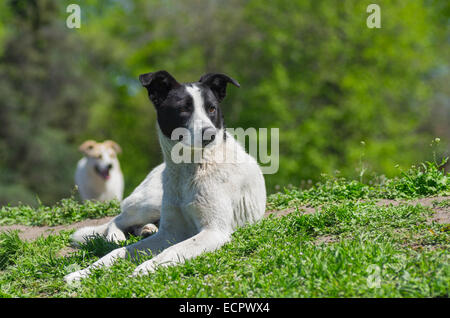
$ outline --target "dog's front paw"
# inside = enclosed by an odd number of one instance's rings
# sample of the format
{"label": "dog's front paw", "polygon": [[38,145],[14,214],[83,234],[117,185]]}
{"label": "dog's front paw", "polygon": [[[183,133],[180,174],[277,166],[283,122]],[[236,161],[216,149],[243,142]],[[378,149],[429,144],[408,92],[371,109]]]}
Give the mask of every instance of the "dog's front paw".
{"label": "dog's front paw", "polygon": [[142,227],[140,235],[143,237],[147,237],[157,232],[158,231],[158,227],[154,224],[152,223],[148,223],[150,224],[147,224]]}
{"label": "dog's front paw", "polygon": [[155,271],[157,266],[155,262],[151,260],[149,260],[136,267],[131,276],[134,277],[147,275]]}
{"label": "dog's front paw", "polygon": [[122,231],[118,230],[115,231],[111,231],[106,235],[106,239],[109,241],[116,243],[127,240],[125,235]]}
{"label": "dog's front paw", "polygon": [[67,284],[73,284],[81,280],[81,279],[89,276],[89,273],[85,270],[78,270],[80,271],[73,272],[65,276],[64,279]]}

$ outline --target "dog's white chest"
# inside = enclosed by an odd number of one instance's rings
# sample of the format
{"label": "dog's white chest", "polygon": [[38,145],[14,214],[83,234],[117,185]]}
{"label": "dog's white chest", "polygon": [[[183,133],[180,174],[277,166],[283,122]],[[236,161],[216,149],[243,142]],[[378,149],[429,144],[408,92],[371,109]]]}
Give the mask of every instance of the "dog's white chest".
{"label": "dog's white chest", "polygon": [[[210,218],[213,217],[215,212],[213,206],[216,200],[216,196],[212,195],[213,188],[208,186],[214,180],[210,180],[205,176],[199,176],[198,171],[193,171],[192,167],[185,167],[177,171],[175,175],[171,174],[166,176],[168,181],[164,184],[164,191],[163,204],[168,213],[174,214],[174,219],[178,219],[177,223],[185,223],[184,226],[187,230],[197,232],[206,225],[208,224]],[[169,168],[167,174],[171,173]]]}

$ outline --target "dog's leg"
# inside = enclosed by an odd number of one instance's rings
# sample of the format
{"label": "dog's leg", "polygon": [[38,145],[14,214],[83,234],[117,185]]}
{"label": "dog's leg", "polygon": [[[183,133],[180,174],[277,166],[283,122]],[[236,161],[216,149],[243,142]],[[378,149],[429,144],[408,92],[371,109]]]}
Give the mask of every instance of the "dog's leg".
{"label": "dog's leg", "polygon": [[117,243],[121,241],[125,241],[126,239],[125,232],[123,229],[119,228],[117,224],[117,219],[123,214],[120,214],[120,215],[113,219],[108,225],[105,235],[107,240],[110,241]]}
{"label": "dog's leg", "polygon": [[129,256],[133,259],[139,259],[139,252],[152,253],[154,256],[172,244],[179,242],[175,237],[170,235],[164,231],[159,231],[154,235],[126,247],[118,248],[112,251],[98,260],[88,267],[84,269],[68,274],[64,278],[67,283],[72,283],[90,275],[93,269],[103,267],[110,267],[118,259]]}
{"label": "dog's leg", "polygon": [[118,242],[126,240],[126,233],[135,228],[140,229],[133,234],[137,235],[141,235],[145,237],[150,235],[158,231],[157,227],[152,223],[157,223],[160,217],[160,204],[152,204],[154,205],[148,204],[122,206],[122,212],[108,223],[94,227],[85,227],[78,230],[72,235],[71,239],[75,244],[84,243],[90,237],[97,235],[105,236],[107,240],[118,243]]}
{"label": "dog's leg", "polygon": [[[125,232],[131,232],[137,235],[147,236],[156,232],[157,228],[153,223],[159,222],[160,217],[163,191],[162,186],[162,175],[165,165],[161,164],[152,170],[142,183],[121,203],[121,207],[122,213],[113,220],[106,231],[106,237],[114,241],[125,240]],[[134,231],[137,227],[138,231]]]}
{"label": "dog's leg", "polygon": [[151,259],[143,263],[136,268],[132,275],[133,276],[145,275],[155,270],[157,266],[168,266],[184,262],[184,260],[193,258],[205,252],[213,251],[219,248],[230,240],[230,235],[218,230],[205,229],[196,235],[188,239],[166,249],[158,255]]}
{"label": "dog's leg", "polygon": [[125,234],[123,230],[118,227],[116,221],[119,215],[108,222],[104,224],[97,226],[85,227],[78,230],[71,236],[71,241],[75,246],[79,246],[80,243],[84,243],[91,238],[97,235],[105,236],[107,240],[118,243],[118,242],[126,240]]}
{"label": "dog's leg", "polygon": [[[124,209],[122,213],[111,221],[108,226],[106,232],[106,238],[111,241],[118,242],[126,239],[125,233],[131,233],[137,236],[142,236],[146,237],[159,231],[155,224],[159,219],[159,206],[157,207],[146,207],[139,209],[132,208]],[[147,210],[143,208],[149,208]]]}
{"label": "dog's leg", "polygon": [[110,221],[104,224],[97,226],[91,226],[85,227],[78,229],[75,233],[71,235],[71,242],[74,246],[78,246],[81,244],[79,243],[84,243],[91,238],[96,236],[99,235],[103,236],[106,235],[107,230],[109,226],[113,220]]}

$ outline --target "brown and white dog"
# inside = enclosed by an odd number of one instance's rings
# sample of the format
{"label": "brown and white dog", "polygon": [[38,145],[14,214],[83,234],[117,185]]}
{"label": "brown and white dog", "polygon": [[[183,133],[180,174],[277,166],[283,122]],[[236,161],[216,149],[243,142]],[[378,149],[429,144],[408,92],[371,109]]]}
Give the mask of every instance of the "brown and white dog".
{"label": "brown and white dog", "polygon": [[121,201],[123,197],[124,183],[124,179],[117,156],[122,151],[120,146],[116,142],[109,140],[99,143],[93,140],[87,140],[78,148],[85,156],[78,162],[75,175],[75,182],[78,188],[82,200],[91,200],[106,201],[116,199]]}

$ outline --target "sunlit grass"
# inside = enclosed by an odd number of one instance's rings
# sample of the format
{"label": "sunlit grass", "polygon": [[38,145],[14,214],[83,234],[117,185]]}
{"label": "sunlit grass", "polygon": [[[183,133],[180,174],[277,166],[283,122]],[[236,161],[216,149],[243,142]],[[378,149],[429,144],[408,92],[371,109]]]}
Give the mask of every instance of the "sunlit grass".
{"label": "sunlit grass", "polygon": [[[71,287],[63,282],[64,275],[87,266],[119,245],[106,241],[101,237],[97,237],[77,249],[66,252],[71,231],[66,231],[30,242],[20,240],[16,232],[0,233],[0,296],[7,297],[448,297],[450,284],[449,239],[448,225],[432,222],[433,210],[407,200],[398,205],[378,205],[377,198],[412,198],[449,194],[448,174],[429,166],[416,168],[381,186],[364,185],[356,181],[330,179],[307,190],[291,189],[269,198],[269,207],[276,209],[295,207],[300,203],[321,205],[319,212],[306,215],[296,211],[282,218],[268,217],[256,224],[242,228],[234,233],[232,241],[217,251],[205,254],[182,265],[159,269],[149,276],[134,278],[128,277],[138,265],[129,260],[120,260],[112,268],[95,270],[92,276]],[[441,208],[448,208],[448,199],[433,204]],[[132,237],[120,246],[134,242],[139,238]]]}

